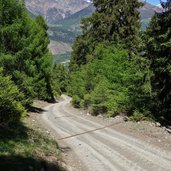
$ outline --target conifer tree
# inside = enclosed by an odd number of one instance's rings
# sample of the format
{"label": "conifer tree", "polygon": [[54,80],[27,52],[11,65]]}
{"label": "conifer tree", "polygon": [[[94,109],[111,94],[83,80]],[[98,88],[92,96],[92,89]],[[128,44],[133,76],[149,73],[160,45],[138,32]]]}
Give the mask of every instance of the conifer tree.
{"label": "conifer tree", "polygon": [[7,1],[0,0],[2,5],[0,8],[0,50],[2,54],[0,58],[0,64],[4,69],[4,74],[12,76],[12,79],[19,88],[25,95],[26,98],[31,102],[33,98],[37,97],[43,99],[54,100],[53,93],[51,86],[51,76],[52,56],[49,52],[48,47],[49,39],[48,41],[47,30],[48,28],[42,17],[38,17],[34,20],[31,20],[26,11],[22,1],[11,0]]}
{"label": "conifer tree", "polygon": [[121,43],[125,45],[125,48],[129,50],[130,55],[136,54],[139,47],[139,42],[140,18],[138,8],[143,5],[137,0],[118,0],[120,1],[112,0],[93,0],[94,5],[96,10],[91,16],[83,20],[82,23],[83,35],[79,36],[76,40],[73,47],[73,51],[72,55],[71,64],[75,63],[79,65],[87,63],[88,59],[87,60],[86,55],[91,53],[95,47],[99,42],[113,42],[117,44]]}
{"label": "conifer tree", "polygon": [[171,110],[171,61],[171,0],[167,0],[167,2],[162,2],[162,6],[165,10],[161,13],[156,13],[152,19],[152,20],[148,29],[147,30],[147,45],[146,43],[147,51],[147,55],[148,57],[151,61],[151,70],[153,71],[154,75],[152,79],[152,84],[153,90],[156,94],[155,104],[153,109],[157,115],[158,118],[167,120],[171,120],[171,114],[170,116]]}

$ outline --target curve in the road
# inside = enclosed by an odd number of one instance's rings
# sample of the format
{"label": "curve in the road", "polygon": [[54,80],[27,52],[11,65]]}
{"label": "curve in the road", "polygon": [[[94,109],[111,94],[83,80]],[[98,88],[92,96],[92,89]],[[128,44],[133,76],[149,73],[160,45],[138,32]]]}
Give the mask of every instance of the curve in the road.
{"label": "curve in the road", "polygon": [[76,153],[80,159],[84,162],[87,167],[87,171],[139,171],[143,170],[156,171],[171,171],[171,156],[170,152],[165,152],[160,149],[141,141],[129,136],[116,131],[110,127],[113,125],[102,125],[90,119],[82,117],[82,115],[78,115],[78,111],[74,110],[68,106],[71,100],[68,96],[63,96],[64,100],[56,104],[54,104],[46,108],[46,112],[44,112],[41,118],[44,123],[56,133],[60,136],[59,140],[65,141]]}

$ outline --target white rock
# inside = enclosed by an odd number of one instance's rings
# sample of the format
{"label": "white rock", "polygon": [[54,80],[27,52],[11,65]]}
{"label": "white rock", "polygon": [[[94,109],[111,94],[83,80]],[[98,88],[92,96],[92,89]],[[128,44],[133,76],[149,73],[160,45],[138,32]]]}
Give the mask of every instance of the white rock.
{"label": "white rock", "polygon": [[156,122],[156,126],[159,127],[161,127],[161,124],[158,122]]}
{"label": "white rock", "polygon": [[96,117],[100,118],[103,118],[103,116],[101,114]]}

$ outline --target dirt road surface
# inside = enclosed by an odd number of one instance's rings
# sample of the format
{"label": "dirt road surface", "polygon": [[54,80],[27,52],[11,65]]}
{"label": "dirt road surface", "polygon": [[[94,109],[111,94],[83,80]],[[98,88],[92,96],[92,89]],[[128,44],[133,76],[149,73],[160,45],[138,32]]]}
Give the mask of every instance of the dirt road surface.
{"label": "dirt road surface", "polygon": [[67,161],[67,165],[70,165],[69,170],[78,171],[141,171],[145,170],[150,171],[171,171],[171,151],[165,151],[153,145],[136,138],[129,135],[124,134],[111,128],[115,123],[99,123],[81,115],[81,111],[77,111],[70,107],[70,103],[71,99],[67,96],[63,96],[63,99],[59,103],[53,104],[45,108],[46,111],[41,115],[40,120],[44,125],[52,134],[57,140],[62,148],[69,151],[66,155]]}

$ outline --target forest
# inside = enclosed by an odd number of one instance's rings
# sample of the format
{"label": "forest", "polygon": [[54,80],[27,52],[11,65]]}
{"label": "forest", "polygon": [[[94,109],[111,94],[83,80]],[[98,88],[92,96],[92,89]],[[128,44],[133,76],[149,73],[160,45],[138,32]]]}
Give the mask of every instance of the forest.
{"label": "forest", "polygon": [[93,0],[96,11],[92,14],[93,15],[82,20],[82,35],[78,36],[73,45],[73,50],[69,68],[70,74],[70,83],[68,87],[68,92],[73,98],[72,102],[75,107],[87,109],[92,115],[96,115],[103,114],[111,117],[121,114],[125,114],[132,120],[153,120],[161,122],[161,123],[170,124],[171,120],[171,1],[161,2],[163,9],[162,13],[155,13],[149,25],[145,31],[140,31],[140,14],[137,9],[144,5],[142,3],[136,0],[131,0],[127,1],[121,0],[120,1],[106,0],[99,1],[97,0]]}
{"label": "forest", "polygon": [[49,101],[55,101],[55,96],[60,95],[60,90],[59,85],[53,78],[53,68],[56,68],[53,64],[53,57],[48,48],[49,40],[47,33],[48,27],[44,20],[41,16],[36,17],[34,20],[30,18],[28,12],[25,8],[24,1],[18,1],[14,0],[6,1],[0,0],[0,67],[0,125],[7,125],[11,122],[19,122],[21,117],[25,115],[30,106],[33,102],[34,99],[39,99]]}
{"label": "forest", "polygon": [[26,113],[34,99],[39,99],[53,102],[58,95],[66,93],[73,97],[72,103],[75,107],[87,109],[93,115],[97,115],[101,114],[112,117],[122,113],[137,121],[149,119],[159,121],[168,125],[171,120],[171,55],[171,1],[161,2],[164,11],[154,15],[148,27],[145,31],[141,31],[140,14],[138,10],[144,4],[136,0],[129,0],[126,4],[122,0],[118,2],[111,0],[93,1],[96,10],[92,15],[83,19],[81,24],[82,30],[82,34],[77,37],[73,45],[73,50],[68,68],[62,65],[53,65],[53,57],[48,48],[49,40],[47,33],[48,27],[44,20],[41,16],[31,19],[26,9],[23,1],[15,0],[5,1],[1,0],[0,13],[0,124],[7,124],[14,121],[18,122]]}

